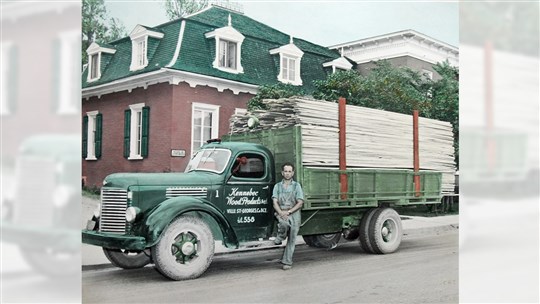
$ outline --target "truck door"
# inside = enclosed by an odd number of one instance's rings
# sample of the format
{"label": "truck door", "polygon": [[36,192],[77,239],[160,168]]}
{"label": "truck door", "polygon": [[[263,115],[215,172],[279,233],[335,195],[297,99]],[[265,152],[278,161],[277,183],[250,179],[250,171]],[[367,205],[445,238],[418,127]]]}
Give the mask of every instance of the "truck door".
{"label": "truck door", "polygon": [[263,154],[254,152],[236,154],[225,187],[224,211],[227,218],[234,227],[240,241],[251,241],[269,237],[272,229],[273,221],[273,211],[271,197],[271,191],[273,186],[269,160]]}

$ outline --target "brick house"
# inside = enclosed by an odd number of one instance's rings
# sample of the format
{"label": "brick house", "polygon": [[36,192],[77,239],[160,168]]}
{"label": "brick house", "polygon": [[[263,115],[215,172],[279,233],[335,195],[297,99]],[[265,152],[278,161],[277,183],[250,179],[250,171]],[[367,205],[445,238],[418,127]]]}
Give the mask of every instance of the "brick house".
{"label": "brick house", "polygon": [[247,102],[258,92],[258,86],[282,82],[300,86],[308,93],[312,88],[312,81],[325,78],[337,69],[349,69],[353,66],[336,51],[285,34],[248,17],[241,13],[215,6],[210,6],[200,12],[154,27],[137,25],[127,37],[102,45],[94,43],[88,48],[88,65],[82,76],[83,153],[82,172],[88,187],[99,186],[106,175],[116,172],[158,172],[183,171],[194,151],[209,139],[216,138],[228,133],[229,118],[234,114],[245,111]]}
{"label": "brick house", "polygon": [[367,75],[374,66],[374,61],[385,59],[389,61],[393,66],[405,66],[425,74],[431,79],[436,80],[441,78],[439,74],[433,69],[433,65],[439,62],[447,61],[452,66],[459,66],[459,49],[456,47],[413,30],[404,30],[401,31],[368,38],[352,41],[331,46],[328,48],[343,51],[343,55],[355,62],[357,70],[363,75]]}

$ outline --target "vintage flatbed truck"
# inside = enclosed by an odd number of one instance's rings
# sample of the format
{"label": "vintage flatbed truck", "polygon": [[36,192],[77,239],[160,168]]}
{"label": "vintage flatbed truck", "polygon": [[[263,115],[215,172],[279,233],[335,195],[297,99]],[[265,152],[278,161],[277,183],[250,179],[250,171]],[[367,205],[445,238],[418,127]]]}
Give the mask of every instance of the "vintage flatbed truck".
{"label": "vintage flatbed truck", "polygon": [[[314,247],[329,248],[335,247],[342,236],[349,240],[358,239],[361,246],[366,252],[384,254],[396,251],[402,239],[402,227],[400,217],[392,208],[398,206],[441,203],[441,172],[404,169],[316,168],[303,166],[301,156],[302,143],[301,125],[288,128],[227,136],[223,141],[213,141],[201,147],[192,158],[184,173],[119,173],[106,176],[101,192],[101,204],[81,237],[84,243],[102,247],[107,258],[115,265],[122,268],[138,268],[153,262],[158,271],[170,279],[177,280],[196,278],[205,272],[212,260],[215,241],[221,241],[228,248],[274,245],[270,240],[276,231],[276,221],[273,215],[271,197],[273,186],[284,162],[292,162],[296,165],[295,179],[302,184],[305,194],[300,233],[307,244]],[[416,188],[414,181],[416,175],[421,182]]]}

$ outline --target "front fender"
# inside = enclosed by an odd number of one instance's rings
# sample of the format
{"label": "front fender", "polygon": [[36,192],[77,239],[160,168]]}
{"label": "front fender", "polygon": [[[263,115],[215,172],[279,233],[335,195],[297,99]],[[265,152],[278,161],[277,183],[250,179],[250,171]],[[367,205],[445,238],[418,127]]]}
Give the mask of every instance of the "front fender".
{"label": "front fender", "polygon": [[148,215],[145,220],[146,235],[147,245],[150,247],[155,245],[160,239],[162,233],[166,228],[174,219],[182,214],[189,212],[203,212],[211,216],[218,223],[224,238],[224,242],[227,247],[238,248],[238,242],[237,237],[231,225],[222,213],[211,203],[203,199],[191,197],[174,197],[163,202]]}

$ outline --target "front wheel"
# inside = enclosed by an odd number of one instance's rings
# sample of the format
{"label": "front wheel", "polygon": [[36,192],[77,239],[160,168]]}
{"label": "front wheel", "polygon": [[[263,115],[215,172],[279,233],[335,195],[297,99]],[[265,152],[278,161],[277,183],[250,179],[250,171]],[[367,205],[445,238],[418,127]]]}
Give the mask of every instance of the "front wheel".
{"label": "front wheel", "polygon": [[303,238],[307,245],[312,247],[329,249],[333,249],[337,246],[339,242],[341,237],[341,233],[336,233],[332,234],[309,235],[304,235]]}
{"label": "front wheel", "polygon": [[169,278],[175,280],[184,280],[197,278],[204,273],[209,266],[212,260],[214,252],[214,239],[211,231],[207,224],[201,219],[193,216],[180,216],[170,224],[164,232],[160,240],[152,249],[152,255],[157,269],[160,273]]}
{"label": "front wheel", "polygon": [[106,257],[114,266],[125,269],[134,269],[141,268],[145,266],[151,262],[151,258],[143,251],[135,252],[131,252],[123,250],[117,249],[111,249],[103,248],[103,252]]}
{"label": "front wheel", "polygon": [[403,232],[401,220],[398,213],[394,210],[390,208],[381,208],[374,213],[370,221],[368,233],[369,233],[369,241],[374,253],[386,254],[396,251],[401,242]]}

